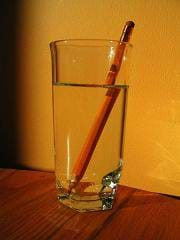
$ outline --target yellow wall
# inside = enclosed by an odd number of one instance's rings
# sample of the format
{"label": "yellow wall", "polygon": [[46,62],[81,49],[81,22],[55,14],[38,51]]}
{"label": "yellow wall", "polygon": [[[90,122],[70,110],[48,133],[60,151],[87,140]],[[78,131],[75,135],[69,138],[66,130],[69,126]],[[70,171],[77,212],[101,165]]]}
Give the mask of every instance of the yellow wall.
{"label": "yellow wall", "polygon": [[180,195],[180,76],[179,64],[180,48],[180,1],[176,0],[61,0],[21,0],[19,7],[19,20],[18,27],[19,31],[18,52],[17,62],[18,66],[18,112],[17,116],[19,131],[19,139],[20,163],[25,167],[31,167],[35,169],[53,170],[52,134],[51,81],[51,64],[49,46],[49,42],[56,39],[73,38],[93,38],[118,39],[124,24],[127,20],[135,20],[136,26],[132,39],[133,46],[131,76],[129,83],[130,87],[126,130],[125,163],[122,184],[133,186],[144,189]]}

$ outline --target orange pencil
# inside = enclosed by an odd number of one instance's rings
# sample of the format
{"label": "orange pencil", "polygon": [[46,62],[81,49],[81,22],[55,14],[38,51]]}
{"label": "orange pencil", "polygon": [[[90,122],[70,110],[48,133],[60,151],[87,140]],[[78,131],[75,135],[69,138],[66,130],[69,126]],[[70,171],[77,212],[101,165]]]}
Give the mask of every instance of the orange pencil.
{"label": "orange pencil", "polygon": [[[69,188],[70,190],[76,186],[83,176],[86,170],[95,148],[99,138],[102,132],[107,120],[110,113],[119,94],[120,90],[120,89],[113,88],[109,88],[106,93],[102,104],[94,120],[80,152],[77,158],[74,166],[72,171],[74,178],[74,179],[70,184]],[[132,21],[128,21],[125,25],[123,32],[121,36],[120,41],[116,49],[114,60],[109,72],[106,80],[106,84],[111,85],[115,84],[116,77],[120,69],[126,45],[129,42],[130,36],[134,27],[134,23]]]}

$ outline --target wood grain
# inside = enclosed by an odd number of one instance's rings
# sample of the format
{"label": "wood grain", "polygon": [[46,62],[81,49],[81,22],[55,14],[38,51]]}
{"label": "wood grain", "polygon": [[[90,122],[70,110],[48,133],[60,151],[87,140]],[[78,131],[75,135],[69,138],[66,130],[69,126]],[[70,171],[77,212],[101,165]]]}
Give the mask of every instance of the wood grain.
{"label": "wood grain", "polygon": [[148,240],[176,240],[180,239],[180,201],[175,198],[161,195],[123,186],[119,186],[116,202],[113,210],[102,212],[79,213],[64,206],[56,201],[56,195],[54,174],[45,172],[5,169],[0,169],[0,240],[9,239],[61,239],[66,240],[76,239],[81,240],[108,239],[139,240],[143,239]]}

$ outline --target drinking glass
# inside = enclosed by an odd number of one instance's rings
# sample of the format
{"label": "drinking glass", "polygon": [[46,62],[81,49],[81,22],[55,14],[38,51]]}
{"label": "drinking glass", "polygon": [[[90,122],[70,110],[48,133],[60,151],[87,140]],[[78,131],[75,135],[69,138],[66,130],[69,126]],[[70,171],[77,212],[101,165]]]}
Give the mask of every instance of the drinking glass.
{"label": "drinking glass", "polygon": [[[113,63],[114,58],[118,41],[108,40],[82,40],[59,40],[50,43],[52,62],[53,107],[54,129],[55,172],[56,178],[57,193],[59,201],[69,207],[81,212],[86,211],[107,210],[112,208],[115,201],[116,190],[122,171],[125,118],[128,88],[127,81],[129,69],[129,50],[133,47],[129,44],[123,42],[125,48],[120,69],[114,84],[108,84],[106,80]],[[87,147],[91,148],[87,163],[83,167],[78,159],[83,158],[87,151]],[[104,119],[99,120],[102,116],[102,110],[109,98],[113,98],[113,102],[104,113]],[[96,128],[96,133],[93,139],[87,140],[90,138],[94,128]],[[94,126],[101,120],[101,126]],[[91,143],[91,146],[87,145]]]}

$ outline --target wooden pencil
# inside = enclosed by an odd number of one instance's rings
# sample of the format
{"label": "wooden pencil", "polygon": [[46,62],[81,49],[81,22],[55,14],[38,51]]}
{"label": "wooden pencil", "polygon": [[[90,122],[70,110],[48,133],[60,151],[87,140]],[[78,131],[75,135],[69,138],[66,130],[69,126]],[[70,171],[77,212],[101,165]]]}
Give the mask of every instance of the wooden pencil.
{"label": "wooden pencil", "polygon": [[[89,132],[80,152],[77,158],[73,168],[72,173],[74,178],[71,182],[69,187],[70,191],[71,189],[76,187],[76,186],[83,176],[88,166],[90,160],[95,149],[97,143],[105,125],[110,113],[119,94],[120,90],[119,88],[108,88],[108,89],[105,95],[101,106],[95,117],[95,118],[90,128]],[[113,63],[107,76],[107,78],[105,82],[107,85],[114,85],[115,83],[116,77],[119,71],[121,66],[126,45],[129,42],[130,36],[134,27],[134,23],[132,21],[128,21],[125,25],[118,45],[117,46]]]}

